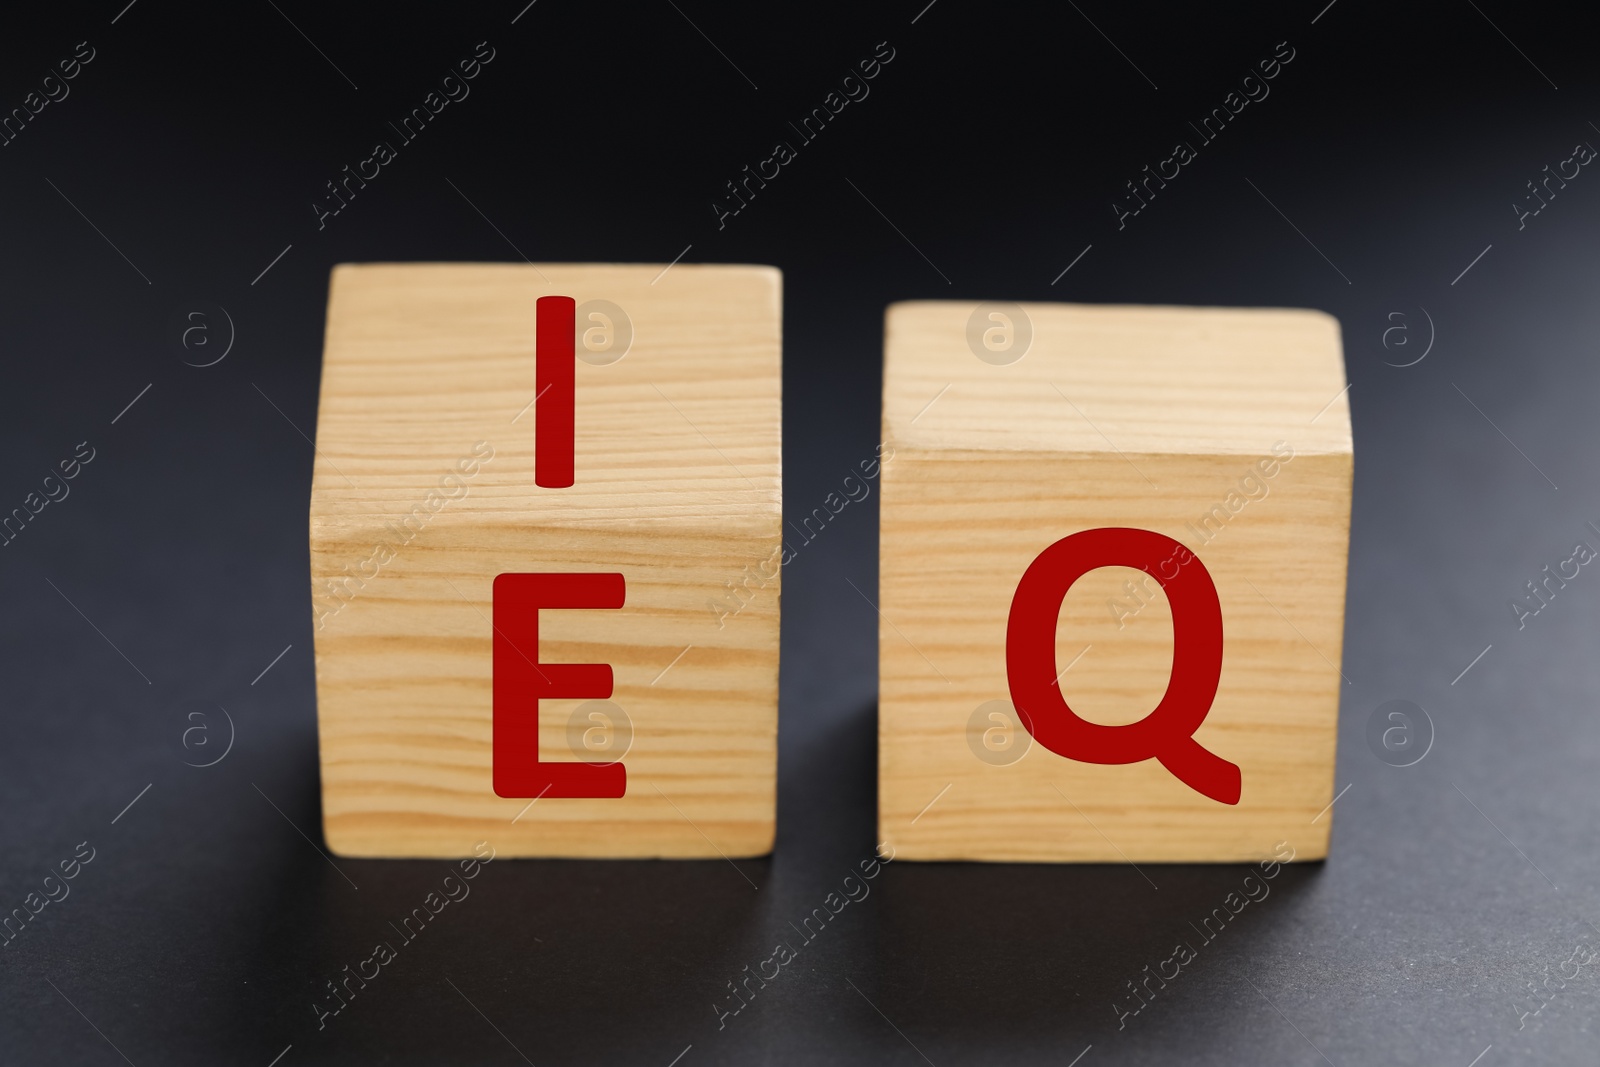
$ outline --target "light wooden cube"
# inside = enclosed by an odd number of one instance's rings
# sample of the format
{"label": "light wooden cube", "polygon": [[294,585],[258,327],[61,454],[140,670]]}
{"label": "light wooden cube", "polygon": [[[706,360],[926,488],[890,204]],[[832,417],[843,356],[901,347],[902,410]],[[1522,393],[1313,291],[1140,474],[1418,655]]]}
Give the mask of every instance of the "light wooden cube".
{"label": "light wooden cube", "polygon": [[[310,532],[324,829],[329,848],[346,856],[469,857],[480,840],[509,856],[707,857],[764,855],[774,838],[781,529],[780,430],[780,274],[773,268],[737,265],[340,265],[332,276],[312,494]],[[557,294],[577,301],[571,487],[536,485],[536,301]],[[614,798],[522,796],[494,760],[495,731],[520,725],[544,761],[623,764],[604,774],[625,793]],[[615,682],[609,705],[573,698],[539,700],[536,736],[531,705],[496,723],[495,686],[552,664],[609,664]],[[526,647],[532,613],[514,610],[515,574],[618,573],[626,584],[621,608],[541,609],[533,648]],[[497,633],[510,667],[495,672]]]}
{"label": "light wooden cube", "polygon": [[[888,311],[883,426],[886,453],[881,500],[879,786],[880,839],[897,859],[1025,861],[1244,861],[1270,855],[1285,841],[1301,860],[1326,856],[1332,802],[1353,456],[1338,325],[1324,313],[1294,310],[918,302],[895,305]],[[1102,528],[1143,529],[1187,547],[1212,581],[1221,614],[1221,658],[1215,697],[1193,741],[1237,768],[1237,802],[1205,796],[1153,758],[1110,765],[1058,755],[1024,728],[1008,673],[1008,629],[1018,582],[1040,554],[1064,537]],[[1103,566],[1070,583],[1056,626],[1034,627],[1055,652],[1057,698],[1087,723],[1127,729],[1162,703],[1175,660],[1173,613],[1159,579],[1130,566]],[[1197,569],[1165,558],[1155,567],[1173,579]],[[1054,713],[1035,693],[1032,725]]]}

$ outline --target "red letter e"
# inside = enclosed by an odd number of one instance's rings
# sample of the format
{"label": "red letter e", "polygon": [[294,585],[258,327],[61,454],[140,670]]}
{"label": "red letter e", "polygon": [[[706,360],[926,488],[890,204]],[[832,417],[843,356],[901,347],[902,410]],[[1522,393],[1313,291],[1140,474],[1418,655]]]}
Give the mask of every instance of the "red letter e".
{"label": "red letter e", "polygon": [[493,788],[497,795],[508,798],[620,798],[625,794],[626,774],[623,763],[597,765],[580,762],[543,762],[539,760],[538,715],[540,699],[573,698],[608,699],[613,693],[613,674],[609,664],[556,664],[539,662],[539,612],[541,608],[621,608],[625,599],[625,582],[621,573],[502,573],[493,582],[492,729]]}

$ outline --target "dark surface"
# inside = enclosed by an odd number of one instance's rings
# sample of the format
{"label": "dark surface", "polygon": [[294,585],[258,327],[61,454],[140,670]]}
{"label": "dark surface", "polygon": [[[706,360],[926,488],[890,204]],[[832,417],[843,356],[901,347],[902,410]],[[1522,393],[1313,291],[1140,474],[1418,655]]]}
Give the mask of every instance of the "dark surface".
{"label": "dark surface", "polygon": [[[417,5],[335,11],[294,0],[180,10],[158,0],[66,6],[0,34],[0,106],[11,108],[84,38],[98,55],[0,156],[0,511],[16,506],[84,439],[96,458],[0,555],[4,745],[0,745],[0,906],[15,908],[85,839],[96,857],[0,956],[0,1062],[112,1064],[278,1063],[642,1063],[809,1062],[1059,1064],[1139,1063],[1428,1063],[1594,1063],[1600,962],[1537,1001],[1527,991],[1600,935],[1595,634],[1600,582],[1587,568],[1520,632],[1509,601],[1600,521],[1595,409],[1600,178],[1586,170],[1520,231],[1512,202],[1581,140],[1600,140],[1592,43],[1577,12],[1462,0],[1407,11],[1360,0],[1227,10],[1096,4],[1003,9],[953,0],[882,7],[783,5],[753,16],[694,2],[599,5],[513,0],[455,14]],[[1127,866],[894,865],[720,1032],[713,1004],[873,849],[875,618],[847,583],[875,583],[876,503],[848,510],[793,562],[785,581],[778,846],[770,860],[728,863],[500,862],[319,1032],[312,1001],[442,879],[444,863],[327,861],[320,840],[305,512],[326,282],[339,261],[521,259],[541,260],[705,261],[775,263],[785,271],[786,500],[809,511],[876,442],[882,307],[901,298],[942,297],[1318,307],[1343,322],[1358,454],[1335,828],[1331,861],[1291,869],[1122,1031],[1111,1003],[1242,880],[1244,867],[1147,867],[1153,887]],[[497,57],[436,122],[320,233],[310,201],[482,39]],[[709,201],[885,38],[897,57],[812,145],[720,232]],[[1108,203],[1285,38],[1297,58],[1120,233]],[[1395,697],[1426,707],[1438,740],[1416,767],[1387,767],[1364,740],[1369,714]],[[216,367],[178,346],[173,319],[207,302],[228,309],[238,342]],[[212,767],[227,727],[211,713],[211,749],[182,746],[191,710],[230,711],[237,743]],[[1384,348],[1383,331],[1402,321],[1413,345]]]}

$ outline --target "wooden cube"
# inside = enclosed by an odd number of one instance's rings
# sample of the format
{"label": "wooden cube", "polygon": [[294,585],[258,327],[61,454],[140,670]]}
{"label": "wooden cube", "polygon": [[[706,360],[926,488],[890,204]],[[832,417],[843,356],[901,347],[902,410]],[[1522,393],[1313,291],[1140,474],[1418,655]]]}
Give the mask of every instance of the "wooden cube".
{"label": "wooden cube", "polygon": [[[733,857],[768,853],[774,840],[781,535],[779,271],[751,266],[374,264],[338,266],[332,280],[309,522],[324,830],[329,847],[344,856],[469,857],[480,840],[508,856]],[[529,789],[528,769],[559,764],[555,788]],[[599,794],[570,796],[569,781],[606,783]],[[560,479],[564,437],[569,486]]]}
{"label": "wooden cube", "polygon": [[1286,841],[1300,860],[1326,856],[1333,790],[1353,455],[1338,323],[1319,311],[919,302],[894,305],[887,314],[880,573],[879,836],[897,859],[1025,861],[1241,861],[1270,856]]}

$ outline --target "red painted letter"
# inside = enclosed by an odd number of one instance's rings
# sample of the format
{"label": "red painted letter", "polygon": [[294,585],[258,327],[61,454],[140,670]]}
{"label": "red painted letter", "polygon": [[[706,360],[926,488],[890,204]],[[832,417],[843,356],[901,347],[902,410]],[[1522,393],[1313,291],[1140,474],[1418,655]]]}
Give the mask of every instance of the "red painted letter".
{"label": "red painted letter", "polygon": [[613,695],[613,672],[608,664],[556,664],[539,662],[539,612],[541,608],[621,608],[625,599],[625,582],[621,573],[502,573],[493,581],[492,742],[493,785],[496,795],[509,798],[619,798],[625,794],[626,774],[623,763],[596,765],[579,762],[540,762],[538,740],[538,712],[540,699],[573,698],[605,699]]}
{"label": "red painted letter", "polygon": [[535,483],[548,489],[571,487],[574,483],[575,389],[575,301],[570,296],[548,296],[537,299],[536,315]]}
{"label": "red painted letter", "polygon": [[[1209,713],[1220,678],[1223,648],[1222,614],[1215,586],[1201,561],[1175,540],[1146,529],[1102,528],[1075,533],[1048,546],[1026,570],[1014,594],[1007,629],[1007,672],[1011,696],[1023,724],[1043,746],[1066,758],[1088,763],[1125,764],[1155,758],[1184,783],[1209,798],[1227,804],[1237,804],[1241,794],[1240,768],[1200,746],[1191,736]],[[1170,601],[1174,632],[1172,669],[1166,693],[1155,709],[1139,722],[1120,726],[1095,725],[1077,716],[1064,700],[1058,684],[1055,644],[1060,608],[1071,585],[1089,571],[1106,566],[1124,566],[1145,571],[1160,583]],[[1180,554],[1188,558],[1171,578],[1161,573],[1160,564]]]}

